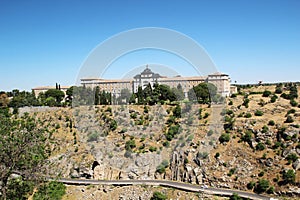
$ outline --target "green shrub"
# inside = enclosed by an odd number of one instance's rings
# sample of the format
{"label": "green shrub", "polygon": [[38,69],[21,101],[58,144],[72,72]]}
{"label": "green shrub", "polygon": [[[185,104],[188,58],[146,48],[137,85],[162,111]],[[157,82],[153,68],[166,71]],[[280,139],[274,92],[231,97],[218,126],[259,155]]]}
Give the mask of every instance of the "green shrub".
{"label": "green shrub", "polygon": [[285,123],[293,123],[294,121],[294,120],[291,115],[288,115],[285,121]]}
{"label": "green shrub", "polygon": [[161,173],[159,174],[165,173],[166,168],[168,167],[169,163],[167,160],[164,160],[158,167],[157,165],[156,172]]}
{"label": "green shrub", "polygon": [[47,200],[49,199],[58,200],[62,199],[63,196],[66,192],[66,186],[62,183],[57,182],[53,181],[49,182],[51,183],[44,184],[39,187],[37,192],[34,194],[33,199],[34,200]]}
{"label": "green shrub", "polygon": [[113,131],[117,129],[117,124],[116,120],[111,120],[110,125],[110,130]]}
{"label": "green shrub", "polygon": [[295,181],[296,176],[295,172],[291,169],[290,169],[286,171],[285,170],[282,174],[282,177],[284,181],[286,184],[289,183],[294,183]]}
{"label": "green shrub", "polygon": [[163,146],[165,147],[169,147],[170,145],[169,141],[165,141],[164,143],[163,141]]}
{"label": "green shrub", "polygon": [[129,140],[125,143],[125,148],[126,150],[130,150],[136,147],[135,140],[133,139]]}
{"label": "green shrub", "polygon": [[238,193],[233,193],[230,197],[230,199],[228,200],[242,200],[244,199],[237,194]]}
{"label": "green shrub", "polygon": [[277,94],[281,94],[283,92],[282,87],[276,87],[275,92]]}
{"label": "green shrub", "polygon": [[254,189],[255,192],[257,193],[261,193],[266,192],[269,187],[269,181],[264,179],[260,179],[256,184],[255,188]]}
{"label": "green shrub", "polygon": [[262,129],[262,133],[265,133],[269,131],[269,130],[268,126],[264,125]]}
{"label": "green shrub", "polygon": [[272,103],[276,102],[276,101],[278,98],[278,96],[276,95],[272,95],[271,98],[270,102]]}
{"label": "green shrub", "polygon": [[246,118],[251,118],[252,117],[251,113],[247,113],[243,116]]}
{"label": "green shrub", "polygon": [[257,175],[260,177],[264,176],[264,171],[262,171]]}
{"label": "green shrub", "polygon": [[264,113],[260,110],[256,110],[255,115],[256,116],[262,116],[263,114]]}
{"label": "green shrub", "polygon": [[251,190],[255,187],[255,182],[252,181],[248,183],[247,186],[248,189]]}
{"label": "green shrub", "polygon": [[274,120],[270,120],[268,123],[268,125],[272,126],[276,125],[275,124]]}
{"label": "green shrub", "polygon": [[214,131],[213,130],[209,130],[207,134],[207,136],[209,136],[213,135]]}
{"label": "green shrub", "polygon": [[149,149],[150,153],[151,152],[157,151],[157,147],[150,146]]}
{"label": "green shrub", "polygon": [[298,158],[297,154],[293,153],[291,153],[286,157],[286,161],[287,159],[289,163],[294,162],[298,159]]}
{"label": "green shrub", "polygon": [[243,140],[241,141],[247,142],[249,142],[247,143],[251,142],[252,136],[252,131],[248,130],[245,132],[245,136],[244,134],[241,139]]}
{"label": "green shrub", "polygon": [[218,152],[217,152],[214,157],[216,158],[216,159],[220,157],[220,153]]}
{"label": "green shrub", "polygon": [[272,186],[270,187],[269,188],[267,191],[268,194],[273,194],[275,190],[276,189]]}
{"label": "green shrub", "polygon": [[256,146],[256,150],[261,151],[265,149],[265,145],[261,142],[259,142]]}
{"label": "green shrub", "polygon": [[98,133],[96,132],[89,134],[88,137],[87,141],[90,142],[97,141],[98,137]]}
{"label": "green shrub", "polygon": [[204,119],[208,118],[209,115],[210,114],[206,112],[203,117]]}
{"label": "green shrub", "polygon": [[290,105],[294,107],[295,107],[299,104],[293,99],[290,100]]}
{"label": "green shrub", "polygon": [[292,114],[293,114],[297,111],[294,109],[290,109],[287,113],[287,115]]}
{"label": "green shrub", "polygon": [[154,192],[150,200],[166,200],[167,198],[167,196],[157,191],[155,192]]}
{"label": "green shrub", "polygon": [[230,140],[230,135],[225,133],[226,134],[222,134],[219,138],[219,141],[222,143],[231,141]]}
{"label": "green shrub", "polygon": [[271,91],[266,90],[264,91],[262,96],[264,97],[268,97],[273,93]]}
{"label": "green shrub", "polygon": [[231,168],[228,174],[226,175],[231,176],[236,172],[237,169],[235,168]]}

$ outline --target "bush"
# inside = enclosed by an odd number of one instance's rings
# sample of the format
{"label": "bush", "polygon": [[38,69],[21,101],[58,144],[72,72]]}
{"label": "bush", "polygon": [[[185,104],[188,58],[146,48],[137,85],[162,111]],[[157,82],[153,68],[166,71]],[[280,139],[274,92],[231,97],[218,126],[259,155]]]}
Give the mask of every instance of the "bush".
{"label": "bush", "polygon": [[286,157],[286,161],[287,159],[289,163],[294,162],[298,159],[298,158],[297,154],[293,153],[291,153]]}
{"label": "bush", "polygon": [[294,121],[292,117],[293,116],[288,115],[285,121],[285,123],[293,123]]}
{"label": "bush", "polygon": [[53,181],[50,181],[52,182],[43,185],[38,188],[38,192],[35,193],[33,197],[33,200],[42,200],[53,199],[58,200],[62,199],[63,195],[65,194],[66,186],[62,183],[57,182]]}
{"label": "bush", "polygon": [[127,150],[131,150],[131,149],[136,147],[135,140],[133,139],[129,140],[125,143],[125,149]]}
{"label": "bush", "polygon": [[234,168],[231,168],[233,169],[230,169],[229,173],[226,175],[230,176],[233,175],[236,171],[238,169]]}
{"label": "bush", "polygon": [[249,107],[249,102],[251,101],[247,98],[245,98],[243,104],[241,104],[247,108]]}
{"label": "bush", "polygon": [[95,132],[88,135],[87,143],[88,142],[90,142],[97,141],[98,137],[98,133]]}
{"label": "bush", "polygon": [[273,93],[271,91],[266,90],[264,91],[262,96],[264,97],[268,97]]}
{"label": "bush", "polygon": [[169,141],[165,141],[164,143],[163,141],[163,146],[165,147],[169,147],[170,145]]}
{"label": "bush", "polygon": [[269,187],[269,181],[264,179],[260,179],[257,183],[254,189],[255,192],[257,193],[261,193],[266,192]]}
{"label": "bush", "polygon": [[271,103],[274,103],[278,98],[278,96],[276,95],[272,95],[271,97],[271,101],[270,99]]}
{"label": "bush", "polygon": [[257,175],[260,177],[264,176],[264,171],[262,171]]}
{"label": "bush", "polygon": [[150,146],[149,149],[150,152],[153,152],[157,150],[157,147]]}
{"label": "bush", "polygon": [[259,142],[256,146],[256,150],[261,151],[265,149],[265,145],[263,143]]}
{"label": "bush", "polygon": [[207,136],[209,136],[213,135],[214,131],[213,130],[209,130],[207,134]]}
{"label": "bush", "polygon": [[247,118],[251,118],[252,117],[251,113],[246,113],[244,117]]}
{"label": "bush", "polygon": [[244,199],[237,194],[238,193],[233,193],[230,197],[230,199],[228,200],[242,200]]}
{"label": "bush", "polygon": [[243,140],[241,141],[247,142],[251,142],[252,136],[252,132],[249,130],[248,129],[245,133],[245,135],[243,135],[241,139]]}
{"label": "bush", "polygon": [[281,94],[283,92],[282,88],[283,87],[277,86],[275,90],[276,95],[277,94]]}
{"label": "bush", "polygon": [[273,186],[269,187],[269,189],[267,191],[268,194],[273,194],[275,190]]}
{"label": "bush", "polygon": [[110,130],[113,131],[117,129],[117,124],[116,120],[112,120],[110,124]]}
{"label": "bush", "polygon": [[177,118],[180,118],[181,116],[181,109],[180,105],[177,105],[173,110],[173,116]]}
{"label": "bush", "polygon": [[228,134],[222,134],[219,138],[219,141],[222,143],[231,141],[230,140],[230,135]]}
{"label": "bush", "polygon": [[165,173],[166,168],[168,167],[169,163],[167,160],[164,160],[158,167],[157,165],[156,172],[161,173],[159,174]]}
{"label": "bush", "polygon": [[296,176],[294,171],[291,169],[288,170],[283,172],[283,173],[282,177],[284,181],[286,184],[289,183],[294,183],[295,181]]}
{"label": "bush", "polygon": [[264,125],[262,129],[262,133],[265,133],[269,131],[269,130],[268,126]]}
{"label": "bush", "polygon": [[268,123],[268,125],[272,126],[276,125],[275,124],[274,120],[270,120]]}
{"label": "bush", "polygon": [[220,157],[220,153],[218,152],[217,152],[214,157],[216,158],[216,159]]}
{"label": "bush", "polygon": [[157,191],[155,192],[154,192],[150,200],[166,200],[167,199],[166,195],[163,194]]}
{"label": "bush", "polygon": [[294,107],[295,107],[299,104],[293,99],[290,100],[290,105]]}
{"label": "bush", "polygon": [[248,189],[251,190],[255,187],[255,182],[252,181],[248,183],[247,186]]}
{"label": "bush", "polygon": [[209,115],[209,113],[205,113],[203,117],[205,120]]}
{"label": "bush", "polygon": [[260,110],[256,110],[255,115],[256,116],[262,116],[263,114],[264,113]]}

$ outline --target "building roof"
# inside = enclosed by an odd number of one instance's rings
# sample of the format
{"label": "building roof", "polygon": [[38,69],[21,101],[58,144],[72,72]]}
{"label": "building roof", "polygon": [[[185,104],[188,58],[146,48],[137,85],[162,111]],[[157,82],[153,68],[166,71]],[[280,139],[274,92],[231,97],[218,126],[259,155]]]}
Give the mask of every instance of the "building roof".
{"label": "building roof", "polygon": [[230,76],[228,75],[220,72],[216,72],[214,73],[207,76]]}
{"label": "building roof", "polygon": [[[43,90],[56,89],[56,86],[41,86],[37,87],[31,89],[33,90]],[[71,87],[69,86],[60,86],[61,89],[68,89]]]}

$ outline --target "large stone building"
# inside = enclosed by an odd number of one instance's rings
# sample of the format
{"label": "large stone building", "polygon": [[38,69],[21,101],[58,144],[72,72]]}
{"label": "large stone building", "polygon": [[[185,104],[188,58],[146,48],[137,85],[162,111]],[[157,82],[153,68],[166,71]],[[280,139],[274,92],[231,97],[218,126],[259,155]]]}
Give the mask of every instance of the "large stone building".
{"label": "large stone building", "polygon": [[120,95],[122,89],[127,89],[131,92],[137,92],[139,86],[140,87],[144,88],[150,83],[152,87],[154,83],[164,84],[170,86],[171,88],[176,87],[180,84],[182,87],[186,98],[188,93],[188,92],[192,87],[204,82],[212,83],[217,87],[218,93],[225,97],[233,93],[236,93],[236,87],[230,85],[230,77],[226,74],[220,73],[216,73],[206,76],[182,77],[181,76],[171,77],[161,76],[160,74],[152,72],[147,65],[145,70],[139,74],[138,74],[131,79],[110,80],[95,78],[85,78],[81,79],[81,84],[86,87],[95,88],[93,87],[99,86],[100,90],[104,90],[105,91],[110,92],[117,97]]}
{"label": "large stone building", "polygon": [[[55,86],[40,86],[42,87],[38,87],[32,88],[32,90],[34,93],[36,97],[38,97],[40,93],[45,93],[47,90],[52,89],[57,89],[57,87]],[[67,86],[60,86],[59,89],[64,92],[65,96],[66,95],[66,91],[71,87]]]}

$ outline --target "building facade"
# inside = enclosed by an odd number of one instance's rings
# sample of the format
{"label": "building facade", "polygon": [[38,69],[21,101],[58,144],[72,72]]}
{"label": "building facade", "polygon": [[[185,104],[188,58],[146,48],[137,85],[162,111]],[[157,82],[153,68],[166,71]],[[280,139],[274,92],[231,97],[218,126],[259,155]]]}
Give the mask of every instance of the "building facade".
{"label": "building facade", "polygon": [[161,76],[160,74],[152,72],[151,70],[147,65],[145,70],[133,77],[133,79],[115,80],[108,80],[96,78],[85,78],[81,79],[81,84],[86,87],[95,88],[93,87],[99,86],[100,90],[103,90],[111,93],[117,97],[121,95],[120,94],[122,89],[127,89],[131,92],[137,93],[139,87],[145,88],[150,82],[151,86],[155,83],[162,84],[170,86],[171,88],[176,87],[180,84],[181,85],[186,98],[189,90],[195,86],[201,83],[205,82],[214,84],[217,88],[219,94],[225,97],[230,95],[235,89],[230,84],[230,79],[229,75],[218,72],[207,76],[182,77],[180,76],[171,77]]}
{"label": "building facade", "polygon": [[[58,89],[54,86],[44,86],[40,87],[32,88],[32,90],[34,93],[36,97],[38,97],[40,93],[45,93],[47,90],[52,89]],[[71,87],[67,86],[60,86],[60,90],[64,92],[65,96],[66,95],[66,91]]]}

